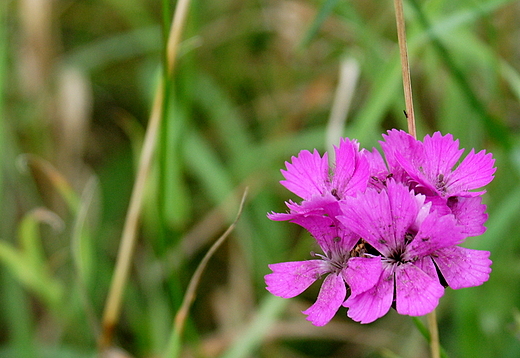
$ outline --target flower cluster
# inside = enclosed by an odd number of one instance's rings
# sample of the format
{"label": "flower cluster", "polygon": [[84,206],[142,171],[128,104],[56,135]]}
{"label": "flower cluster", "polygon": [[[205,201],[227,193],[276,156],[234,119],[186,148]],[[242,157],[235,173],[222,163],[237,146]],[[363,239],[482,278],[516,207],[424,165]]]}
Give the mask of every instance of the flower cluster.
{"label": "flower cluster", "polygon": [[357,141],[344,138],[336,148],[334,165],[329,165],[328,155],[304,150],[287,162],[282,185],[304,200],[299,203],[287,201],[288,213],[268,213],[271,220],[294,222],[308,230],[320,247],[323,253],[311,253],[311,260],[270,264],[271,273],[265,276],[268,292],[284,298],[291,298],[300,294],[321,277],[325,276],[316,302],[303,312],[314,325],[321,326],[329,322],[342,305],[348,308],[348,316],[362,323],[370,323],[383,316],[393,306],[399,314],[418,316],[426,314],[435,309],[446,286],[455,289],[480,285],[489,279],[490,267],[489,252],[458,247],[468,237],[483,234],[487,217],[482,199],[483,190],[476,191],[492,181],[496,168],[491,154],[481,151],[477,153],[473,150],[459,163],[459,159],[464,151],[450,133],[444,136],[437,132],[419,141],[403,131],[390,130],[380,142],[385,158],[376,150],[360,150]]}

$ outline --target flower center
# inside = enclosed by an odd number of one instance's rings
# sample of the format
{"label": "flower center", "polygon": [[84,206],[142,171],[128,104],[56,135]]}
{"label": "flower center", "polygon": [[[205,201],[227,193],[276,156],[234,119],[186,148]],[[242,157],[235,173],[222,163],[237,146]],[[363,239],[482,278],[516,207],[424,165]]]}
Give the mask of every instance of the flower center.
{"label": "flower center", "polygon": [[311,256],[320,258],[328,264],[330,269],[330,272],[334,273],[338,273],[346,267],[348,259],[350,258],[350,254],[344,248],[341,244],[341,238],[337,237],[333,239],[333,243],[329,249],[325,254],[321,254],[313,252],[311,252]]}
{"label": "flower center", "polygon": [[391,264],[395,264],[399,265],[405,263],[411,262],[410,258],[406,254],[406,249],[408,244],[414,239],[415,235],[411,233],[406,233],[404,237],[404,243],[393,249],[389,256],[384,259],[387,262]]}

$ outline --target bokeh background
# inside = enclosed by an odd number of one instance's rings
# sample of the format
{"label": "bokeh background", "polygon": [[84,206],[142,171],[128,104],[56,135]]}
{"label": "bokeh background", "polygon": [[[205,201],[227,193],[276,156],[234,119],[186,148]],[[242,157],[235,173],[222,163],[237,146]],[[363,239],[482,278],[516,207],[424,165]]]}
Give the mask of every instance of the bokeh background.
{"label": "bokeh background", "polygon": [[[162,357],[171,333],[173,320],[194,270],[210,246],[233,221],[245,186],[250,188],[237,228],[209,262],[187,321],[180,356],[185,357],[427,357],[428,346],[411,318],[391,312],[373,324],[363,326],[348,319],[344,308],[327,327],[313,327],[300,312],[314,302],[319,284],[295,299],[283,300],[267,294],[263,280],[269,263],[307,259],[316,245],[297,225],[267,220],[268,211],[284,212],[286,199],[297,199],[279,184],[284,162],[303,149],[325,151],[342,136],[358,139],[363,147],[377,147],[382,133],[391,128],[406,129],[393,3],[389,0],[192,0],[175,70],[169,81],[168,103],[146,192],[137,245],[114,342],[124,357]],[[163,67],[165,41],[175,4],[167,0],[0,0],[0,357],[95,357],[96,343],[147,123]],[[485,285],[456,291],[448,289],[437,311],[442,345],[450,357],[520,357],[520,146],[520,2],[508,0],[406,0],[405,7],[415,106],[419,138],[438,130],[455,135],[463,148],[492,151],[498,169],[485,197],[489,215],[486,234],[466,241],[468,247],[492,251],[493,273]]]}

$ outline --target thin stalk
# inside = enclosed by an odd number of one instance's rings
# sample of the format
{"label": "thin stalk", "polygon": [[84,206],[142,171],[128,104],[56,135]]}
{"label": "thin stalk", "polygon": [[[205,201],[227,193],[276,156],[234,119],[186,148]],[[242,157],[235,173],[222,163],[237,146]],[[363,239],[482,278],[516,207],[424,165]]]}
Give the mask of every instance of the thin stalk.
{"label": "thin stalk", "polygon": [[[416,138],[416,130],[411,81],[410,70],[406,39],[406,32],[404,14],[402,0],[394,0],[394,4],[396,16],[396,20],[399,48],[401,61],[403,84],[406,109],[405,114],[407,118],[408,130],[409,134]],[[438,329],[435,310],[434,310],[426,316],[427,317],[430,334],[430,348],[432,358],[440,358],[440,347]]]}
{"label": "thin stalk", "polygon": [[408,128],[408,132],[415,138],[416,134],[415,118],[414,111],[409,63],[406,38],[406,32],[402,0],[394,0],[394,4],[396,16],[397,31],[398,37],[399,49],[401,60],[402,73],[404,93]]}
{"label": "thin stalk", "polygon": [[[137,173],[123,230],[114,274],[105,307],[102,324],[102,333],[98,343],[100,351],[107,349],[111,344],[114,330],[120,314],[123,293],[127,282],[135,245],[137,232],[146,182],[149,174],[163,114],[165,95],[165,82],[163,77],[156,91],[152,109],[140,157]],[[168,76],[172,75],[177,55],[178,47],[189,6],[189,0],[180,0],[177,4],[167,44]]]}
{"label": "thin stalk", "polygon": [[426,316],[427,318],[430,335],[430,349],[432,358],[441,358],[440,351],[440,345],[439,338],[437,321],[436,316],[436,311],[434,310]]}
{"label": "thin stalk", "polygon": [[233,223],[228,228],[210,248],[199,264],[190,281],[181,305],[175,317],[171,336],[167,348],[165,357],[176,358],[180,354],[181,339],[185,323],[188,316],[191,305],[195,298],[198,285],[203,272],[209,261],[218,248],[219,248],[235,227],[241,215],[248,190],[247,188],[246,188],[242,197],[237,215]]}
{"label": "thin stalk", "polygon": [[159,127],[160,126],[161,112],[163,97],[163,87],[161,84],[156,93],[151,116],[149,122],[140,158],[138,170],[132,193],[119,247],[115,271],[112,280],[105,307],[102,324],[102,333],[99,342],[100,351],[110,347],[112,341],[113,331],[117,323],[120,312],[123,293],[128,279],[129,270],[132,260],[136,239],[136,234],[139,222],[145,186],[150,169]]}
{"label": "thin stalk", "polygon": [[[429,344],[432,342],[431,337],[432,339],[431,334],[429,330],[430,328],[425,325],[422,320],[418,317],[412,317],[414,323],[421,334],[426,340]],[[438,344],[437,345],[437,346],[440,352],[440,357],[443,358],[448,358],[448,356],[444,349]],[[435,319],[431,322],[436,325],[437,320]],[[431,327],[432,331],[437,332],[437,328],[432,328]],[[429,346],[432,347],[432,345]]]}
{"label": "thin stalk", "polygon": [[174,16],[168,39],[167,46],[167,51],[168,75],[171,76],[174,70],[176,62],[175,60],[177,56],[181,37],[184,27],[190,3],[190,0],[179,0],[177,3],[174,14]]}

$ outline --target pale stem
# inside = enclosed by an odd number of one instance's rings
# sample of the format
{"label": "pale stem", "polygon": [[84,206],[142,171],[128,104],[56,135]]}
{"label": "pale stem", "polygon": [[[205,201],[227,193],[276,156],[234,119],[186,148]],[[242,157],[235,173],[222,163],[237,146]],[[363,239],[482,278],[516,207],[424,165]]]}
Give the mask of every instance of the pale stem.
{"label": "pale stem", "polygon": [[172,333],[166,352],[165,358],[176,358],[180,353],[181,338],[186,320],[188,316],[191,305],[194,301],[198,285],[209,260],[234,229],[241,215],[247,194],[248,188],[246,187],[242,197],[236,217],[234,221],[222,235],[217,240],[210,248],[199,264],[192,277],[189,283],[181,305],[175,316]]}
{"label": "pale stem", "polygon": [[[102,333],[98,343],[101,351],[107,348],[111,345],[113,332],[120,314],[122,298],[127,281],[134,251],[139,220],[146,183],[154,154],[162,117],[165,86],[164,80],[160,83],[156,92],[141,153],[135,181],[123,230],[115,269],[105,307],[102,324]],[[178,46],[189,6],[189,0],[178,0],[167,44],[168,77],[172,74],[178,50]]]}
{"label": "pale stem", "polygon": [[[415,117],[414,113],[412,91],[406,37],[406,32],[403,7],[402,0],[394,0],[394,4],[396,16],[396,20],[399,48],[401,61],[403,84],[406,109],[406,114],[409,134],[416,138],[416,132]],[[432,358],[440,358],[440,348],[437,321],[436,320],[436,313],[434,309],[427,317],[430,334],[430,346]]]}
{"label": "pale stem", "polygon": [[430,335],[430,345],[431,357],[434,358],[440,358],[440,347],[438,329],[437,321],[436,316],[436,312],[434,309],[432,312],[427,315],[428,327],[429,327]]}
{"label": "pale stem", "polygon": [[408,131],[415,139],[416,133],[415,118],[414,113],[412,92],[411,83],[410,72],[406,39],[406,32],[402,0],[394,0],[394,4],[396,15],[396,19],[398,39],[402,70],[403,84],[405,101],[407,122],[408,124]]}
{"label": "pale stem", "polygon": [[136,235],[141,211],[143,194],[150,167],[158,132],[160,125],[162,101],[163,101],[163,86],[161,85],[156,94],[153,107],[140,158],[138,170],[130,201],[128,210],[123,230],[115,269],[105,307],[102,324],[102,334],[99,341],[99,348],[102,351],[110,346],[112,341],[113,331],[117,323],[119,317],[124,288],[128,279],[129,270],[132,260],[136,239]]}

